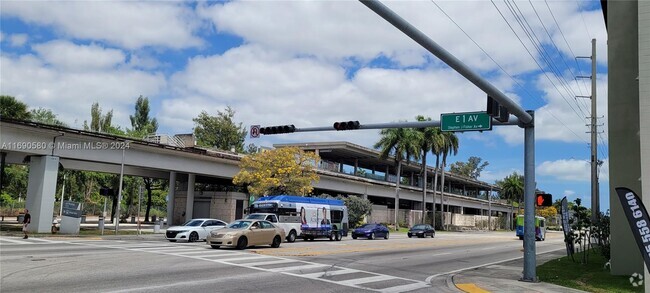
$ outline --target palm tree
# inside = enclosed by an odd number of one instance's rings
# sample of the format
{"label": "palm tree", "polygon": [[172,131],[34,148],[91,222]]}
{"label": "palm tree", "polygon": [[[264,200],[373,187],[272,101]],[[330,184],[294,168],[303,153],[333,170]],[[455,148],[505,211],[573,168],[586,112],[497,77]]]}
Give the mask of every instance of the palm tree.
{"label": "palm tree", "polygon": [[408,164],[412,158],[419,159],[419,152],[417,142],[417,134],[413,129],[395,128],[385,129],[380,131],[381,139],[373,146],[376,148],[380,148],[380,158],[385,159],[393,152],[396,166],[396,186],[395,209],[395,213],[394,222],[396,231],[399,228],[397,220],[399,211],[399,192],[401,173],[401,168],[402,160],[406,160]]}
{"label": "palm tree", "polygon": [[[422,169],[421,171],[423,180],[422,201],[422,219],[421,223],[425,223],[426,209],[427,178],[427,153],[430,152],[436,154],[435,150],[439,149],[442,142],[439,128],[435,127],[428,127],[426,128],[421,128],[417,129],[419,133],[419,149],[422,157]],[[435,228],[435,189],[434,187],[433,206],[433,218],[432,223]],[[419,114],[416,118],[417,121],[431,121],[430,117],[425,118],[425,117]]]}
{"label": "palm tree", "polygon": [[[435,227],[435,210],[436,212],[435,202],[438,185],[438,173],[440,166],[440,157],[442,154],[443,149],[444,141],[443,135],[439,127],[435,127],[434,130],[436,139],[436,143],[432,145],[432,152],[436,157],[436,161],[434,173],[434,183],[433,188],[434,192],[433,199],[433,213],[432,226]],[[442,212],[442,205],[441,210]],[[442,198],[441,201],[442,203]]]}
{"label": "palm tree", "polygon": [[518,202],[519,207],[517,208],[520,209],[521,207],[521,203],[523,199],[524,191],[524,176],[517,173],[518,172],[513,172],[512,174],[507,176],[502,180],[497,180],[496,185],[501,189],[499,193],[500,197],[508,200],[512,202]]}
{"label": "palm tree", "polygon": [[459,144],[457,136],[452,132],[442,132],[442,146],[441,150],[442,158],[442,162],[441,173],[442,171],[441,180],[442,191],[441,194],[441,208],[443,213],[442,216],[443,226],[444,224],[444,192],[445,174],[446,160],[448,155],[456,155],[458,151]]}

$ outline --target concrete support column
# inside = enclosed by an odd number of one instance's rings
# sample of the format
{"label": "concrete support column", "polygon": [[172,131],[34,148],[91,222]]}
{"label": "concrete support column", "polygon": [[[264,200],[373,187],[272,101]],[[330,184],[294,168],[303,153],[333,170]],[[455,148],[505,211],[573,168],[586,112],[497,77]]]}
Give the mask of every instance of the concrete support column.
{"label": "concrete support column", "polygon": [[176,176],[176,172],[172,171],[171,173],[170,171],[169,184],[167,200],[167,225],[171,227],[174,223],[173,222],[174,217],[173,216],[174,211],[175,195]]}
{"label": "concrete support column", "polygon": [[354,164],[354,175],[358,174],[357,173],[358,167],[358,159],[355,159]]}
{"label": "concrete support column", "polygon": [[389,168],[387,165],[385,173],[385,179],[383,180],[388,181],[389,179]]}
{"label": "concrete support column", "polygon": [[46,233],[51,231],[54,207],[59,161],[59,157],[53,156],[32,156],[29,167],[28,184],[26,202],[26,206],[31,216],[31,223],[28,227],[29,232]]}
{"label": "concrete support column", "polygon": [[194,202],[195,180],[195,174],[188,174],[187,195],[186,206],[185,217],[185,221],[190,221],[193,217],[193,206]]}

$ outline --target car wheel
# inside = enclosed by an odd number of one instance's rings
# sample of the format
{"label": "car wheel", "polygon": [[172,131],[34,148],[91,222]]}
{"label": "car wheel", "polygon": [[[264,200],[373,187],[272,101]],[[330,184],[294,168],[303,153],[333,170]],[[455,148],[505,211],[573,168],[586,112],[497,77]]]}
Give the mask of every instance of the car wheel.
{"label": "car wheel", "polygon": [[287,242],[291,243],[295,242],[295,241],[297,237],[296,233],[293,229],[291,232],[290,230],[289,236],[287,238]]}
{"label": "car wheel", "polygon": [[352,235],[352,239],[357,239],[357,236],[356,235]]}
{"label": "car wheel", "polygon": [[411,238],[413,236],[411,234],[407,234],[408,238]]}
{"label": "car wheel", "polygon": [[281,237],[276,235],[273,240],[272,244],[271,245],[272,248],[276,248],[280,247],[281,241]]}
{"label": "car wheel", "polygon": [[369,240],[373,240],[375,237],[374,232],[370,234],[368,238]]}
{"label": "car wheel", "polygon": [[217,249],[221,247],[218,245],[212,245],[210,246],[214,249]]}
{"label": "car wheel", "polygon": [[170,238],[169,242],[176,242],[178,240],[171,240]]}
{"label": "car wheel", "polygon": [[436,237],[435,236],[435,232],[432,232],[431,237],[432,238]]}
{"label": "car wheel", "polygon": [[243,236],[238,239],[236,248],[240,250],[247,248],[248,244],[247,238],[244,236]]}
{"label": "car wheel", "polygon": [[519,240],[523,240],[523,236],[519,236]]}
{"label": "car wheel", "polygon": [[335,235],[335,240],[337,241],[341,241],[342,237],[341,233],[339,232],[338,231]]}
{"label": "car wheel", "polygon": [[384,234],[384,239],[389,239],[389,232],[386,232],[385,236]]}
{"label": "car wheel", "polygon": [[194,232],[193,232],[189,235],[188,242],[193,242],[198,241],[199,238],[198,233]]}

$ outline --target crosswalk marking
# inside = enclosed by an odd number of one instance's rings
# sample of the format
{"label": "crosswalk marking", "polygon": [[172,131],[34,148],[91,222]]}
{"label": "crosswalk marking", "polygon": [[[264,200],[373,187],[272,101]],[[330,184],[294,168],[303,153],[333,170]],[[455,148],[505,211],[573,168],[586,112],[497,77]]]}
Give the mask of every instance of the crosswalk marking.
{"label": "crosswalk marking", "polygon": [[342,281],[339,281],[339,284],[348,285],[356,285],[366,283],[368,283],[385,280],[394,279],[384,275],[379,275],[381,276],[376,276],[359,278]]}
{"label": "crosswalk marking", "polygon": [[[168,255],[223,264],[262,271],[282,274],[295,277],[321,281],[348,287],[383,293],[391,293],[406,292],[420,289],[431,288],[429,283],[420,281],[332,265],[281,257],[255,254],[243,251],[218,249],[212,249],[205,245],[193,243],[169,243],[158,241],[143,241],[135,243],[131,241],[114,240],[99,240],[77,239],[54,240],[41,238],[19,239],[0,236],[0,243],[4,248],[14,246],[20,249],[24,245],[40,244],[45,245],[81,245],[99,248],[107,248],[162,255]],[[402,282],[398,284],[383,286],[383,288],[372,288],[371,284],[387,280],[401,280]],[[338,281],[327,277],[351,274],[364,273],[364,276]],[[267,268],[262,267],[269,265],[286,265],[281,267]],[[309,271],[305,274],[301,271]]]}
{"label": "crosswalk marking", "polygon": [[424,282],[418,282],[420,283],[416,283],[403,285],[391,287],[379,290],[380,292],[385,293],[392,293],[405,292],[419,289],[429,287],[429,284]]}
{"label": "crosswalk marking", "polygon": [[329,266],[330,265],[320,264],[309,264],[307,265],[302,265],[287,267],[275,268],[269,269],[270,271],[277,272],[283,272],[290,271],[303,270],[321,267],[325,266]]}
{"label": "crosswalk marking", "polygon": [[260,262],[251,263],[251,265],[256,266],[272,265],[277,264],[288,263],[297,262],[296,260],[286,259],[275,259],[277,260]]}
{"label": "crosswalk marking", "polygon": [[304,277],[309,278],[318,278],[332,276],[360,272],[362,271],[351,269],[341,269],[343,270],[331,271],[327,271],[309,274],[303,274]]}

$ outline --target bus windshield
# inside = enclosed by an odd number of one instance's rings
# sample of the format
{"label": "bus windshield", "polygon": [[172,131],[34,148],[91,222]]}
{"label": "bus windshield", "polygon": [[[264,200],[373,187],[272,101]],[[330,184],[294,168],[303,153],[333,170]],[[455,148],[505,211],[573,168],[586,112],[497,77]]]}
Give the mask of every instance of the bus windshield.
{"label": "bus windshield", "polygon": [[265,215],[259,214],[252,214],[248,216],[247,219],[256,219],[263,220],[265,217]]}

